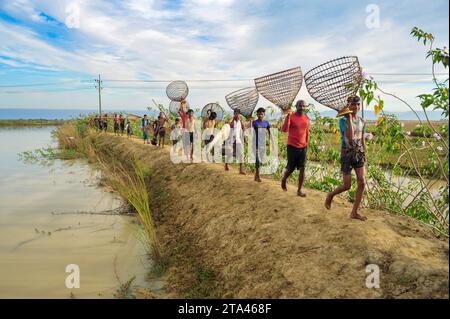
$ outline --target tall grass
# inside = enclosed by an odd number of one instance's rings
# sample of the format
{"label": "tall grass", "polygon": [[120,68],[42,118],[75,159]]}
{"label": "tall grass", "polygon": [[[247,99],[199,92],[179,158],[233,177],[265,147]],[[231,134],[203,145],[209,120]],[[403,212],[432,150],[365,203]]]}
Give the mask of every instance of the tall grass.
{"label": "tall grass", "polygon": [[152,173],[147,169],[136,159],[131,159],[129,168],[125,167],[121,162],[113,159],[106,160],[97,152],[97,162],[102,166],[102,172],[107,184],[115,190],[133,206],[139,215],[145,234],[146,247],[150,247],[150,252],[155,262],[161,260],[161,251],[157,236],[155,225],[150,207],[148,188],[146,182],[146,178]]}
{"label": "tall grass", "polygon": [[158,262],[161,260],[161,249],[157,237],[155,225],[150,207],[149,192],[147,184],[147,179],[151,176],[151,171],[147,168],[132,154],[127,154],[125,162],[121,155],[120,150],[108,149],[96,140],[96,131],[87,127],[85,119],[79,119],[61,126],[53,133],[59,143],[59,148],[67,150],[75,150],[92,162],[99,164],[106,184],[117,192],[132,205],[138,214],[143,227],[144,235],[142,238],[152,257],[153,261]]}

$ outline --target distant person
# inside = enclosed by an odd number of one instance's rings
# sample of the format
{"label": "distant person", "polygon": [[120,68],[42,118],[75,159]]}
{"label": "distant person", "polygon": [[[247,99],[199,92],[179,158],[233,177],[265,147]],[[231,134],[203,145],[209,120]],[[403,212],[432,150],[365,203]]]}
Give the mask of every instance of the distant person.
{"label": "distant person", "polygon": [[310,121],[308,117],[304,112],[306,108],[305,101],[300,99],[296,104],[296,112],[289,111],[281,128],[282,131],[288,133],[287,151],[287,164],[284,175],[281,181],[281,186],[284,191],[287,191],[287,180],[296,168],[299,170],[298,186],[297,195],[301,197],[306,197],[306,194],[301,190],[304,182],[305,168],[307,157],[307,150],[309,139],[309,123]]}
{"label": "distant person", "polygon": [[123,115],[121,113],[119,116],[120,135],[123,135],[125,130],[125,119]]}
{"label": "distant person", "polygon": [[188,135],[188,143],[187,147],[189,155],[189,159],[193,162],[194,144],[194,138],[195,138],[194,134],[196,130],[196,122],[194,116],[194,111],[190,108],[187,112],[186,120],[185,122],[186,128],[185,128]]}
{"label": "distant person", "polygon": [[103,132],[107,132],[108,126],[108,115],[106,114],[104,114],[102,122],[102,128]]}
{"label": "distant person", "polygon": [[180,118],[176,118],[175,121],[175,122],[171,127],[171,137],[172,145],[176,145],[178,142],[181,135],[182,125],[180,121]]}
{"label": "distant person", "polygon": [[181,131],[183,147],[184,152],[187,159],[189,162],[189,155],[190,139],[189,132],[187,132],[186,127],[186,119],[188,118],[187,111],[187,102],[184,98],[180,103],[179,111],[179,115],[181,120],[182,129]]}
{"label": "distant person", "polygon": [[141,129],[143,133],[143,138],[144,144],[149,144],[149,132],[150,124],[149,120],[147,116],[147,114],[145,114],[143,118],[141,120]]}
{"label": "distant person", "polygon": [[[211,112],[209,109],[204,120],[203,125],[204,133],[203,131],[205,149],[208,144],[214,139],[214,130],[216,126],[217,122],[217,113],[215,112]],[[206,158],[208,162],[211,162],[209,153],[210,152],[206,153]],[[214,156],[214,149],[211,150],[211,155]]]}
{"label": "distant person", "polygon": [[120,125],[119,122],[119,118],[117,114],[115,113],[114,112],[113,119],[113,124],[114,134],[118,136],[119,134]]}
{"label": "distant person", "polygon": [[97,132],[101,129],[100,120],[98,115],[97,114],[94,118],[94,126]]}
{"label": "distant person", "polygon": [[257,115],[257,119],[251,123],[254,130],[254,136],[253,145],[255,152],[255,175],[254,180],[257,182],[261,182],[260,175],[260,166],[264,161],[266,153],[266,131],[270,139],[270,123],[264,119],[265,115],[265,109],[261,107],[256,110]]}
{"label": "distant person", "polygon": [[[225,143],[226,145],[232,143],[233,152],[233,156],[239,164],[239,174],[246,175],[244,168],[244,135],[245,127],[244,122],[240,120],[241,114],[239,109],[235,109],[233,114],[233,118],[231,119],[229,123],[231,131],[228,139]],[[226,154],[225,165],[225,170],[229,172],[229,162],[233,160]]]}
{"label": "distant person", "polygon": [[129,138],[133,135],[133,131],[132,127],[131,122],[128,118],[127,121],[126,126],[127,138]]}
{"label": "distant person", "polygon": [[163,148],[165,143],[166,127],[167,119],[166,115],[162,112],[161,112],[158,118],[158,133],[157,131],[158,139],[158,147],[162,147]]}
{"label": "distant person", "polygon": [[332,201],[335,196],[350,189],[352,179],[351,172],[354,168],[357,178],[357,187],[353,206],[350,218],[356,219],[364,221],[368,218],[357,213],[361,202],[365,186],[365,171],[364,167],[365,161],[365,122],[362,118],[358,116],[358,112],[361,106],[361,100],[357,95],[349,101],[349,108],[353,113],[347,114],[339,119],[339,126],[341,138],[341,169],[343,176],[343,185],[337,187],[334,191],[327,194],[325,205],[327,209],[331,208]]}

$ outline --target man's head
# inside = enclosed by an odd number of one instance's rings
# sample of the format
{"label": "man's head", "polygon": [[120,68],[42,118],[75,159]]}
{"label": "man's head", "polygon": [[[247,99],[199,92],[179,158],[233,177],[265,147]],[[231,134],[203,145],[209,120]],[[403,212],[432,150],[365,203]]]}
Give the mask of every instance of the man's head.
{"label": "man's head", "polygon": [[355,114],[360,110],[361,104],[361,100],[359,96],[355,96],[353,97],[352,97],[350,102],[349,109]]}
{"label": "man's head", "polygon": [[178,118],[175,119],[175,124],[178,124],[180,121],[180,119]]}
{"label": "man's head", "polygon": [[304,100],[298,100],[296,103],[296,112],[301,115],[303,114],[306,108],[306,104]]}
{"label": "man's head", "polygon": [[210,121],[211,120],[215,120],[217,117],[217,113],[215,112],[211,112],[209,116]]}
{"label": "man's head", "polygon": [[187,112],[188,117],[191,119],[193,118],[194,112],[192,109],[189,109]]}
{"label": "man's head", "polygon": [[257,117],[259,120],[263,120],[265,115],[265,109],[262,107],[261,107],[257,109],[256,114],[257,112]]}
{"label": "man's head", "polygon": [[241,114],[241,113],[240,109],[235,109],[233,114],[235,115],[233,116],[235,120],[238,120]]}
{"label": "man's head", "polygon": [[147,114],[144,114],[144,118],[146,119],[147,118]]}

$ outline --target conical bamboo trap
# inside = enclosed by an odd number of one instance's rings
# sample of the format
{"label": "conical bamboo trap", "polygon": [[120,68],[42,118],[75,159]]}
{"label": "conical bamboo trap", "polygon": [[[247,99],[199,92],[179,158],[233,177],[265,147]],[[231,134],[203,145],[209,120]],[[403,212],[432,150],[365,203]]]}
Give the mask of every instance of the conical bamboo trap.
{"label": "conical bamboo trap", "polygon": [[303,81],[303,76],[301,67],[294,68],[261,77],[255,79],[255,84],[258,91],[261,95],[284,111],[290,108],[302,85]]}
{"label": "conical bamboo trap", "polygon": [[[204,118],[208,116],[213,112],[215,112],[217,115],[217,120],[220,121],[223,119],[224,112],[221,106],[217,103],[209,103],[203,107],[201,114],[202,118]],[[209,111],[209,115],[208,113]]]}
{"label": "conical bamboo trap", "polygon": [[357,94],[362,82],[362,71],[357,56],[346,56],[329,61],[318,66],[312,69],[305,74],[305,84],[308,91],[311,96],[315,100],[321,104],[337,111],[339,116],[349,113],[347,106],[347,101],[349,97],[353,97]]}
{"label": "conical bamboo trap", "polygon": [[[178,115],[180,107],[181,102],[175,101],[171,101],[169,104],[169,112],[175,115]],[[190,108],[189,104],[186,100],[186,111]]]}
{"label": "conical bamboo trap", "polygon": [[169,99],[173,101],[181,102],[183,100],[188,96],[189,90],[187,83],[183,81],[173,81],[168,85],[166,89],[166,93]]}
{"label": "conical bamboo trap", "polygon": [[241,114],[246,117],[251,116],[253,111],[257,104],[259,99],[259,94],[255,87],[248,87],[233,92],[225,96],[225,98],[230,108],[234,110],[239,109]]}

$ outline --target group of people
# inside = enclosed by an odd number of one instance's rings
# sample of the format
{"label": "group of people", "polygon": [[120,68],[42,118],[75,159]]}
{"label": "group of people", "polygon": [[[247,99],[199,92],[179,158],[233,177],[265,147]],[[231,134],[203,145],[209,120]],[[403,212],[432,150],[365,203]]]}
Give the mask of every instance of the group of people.
{"label": "group of people", "polygon": [[[113,113],[113,127],[115,135],[122,135],[126,132],[128,137],[131,137],[133,134],[132,126],[130,120],[125,118],[122,114]],[[98,131],[103,132],[107,132],[108,126],[108,115],[106,113],[102,115],[98,115],[93,118],[93,125]]]}
{"label": "group of people", "polygon": [[[357,179],[357,185],[353,207],[349,217],[363,221],[368,219],[358,213],[365,186],[365,121],[358,115],[361,105],[361,100],[357,95],[347,99],[347,106],[351,112],[339,118],[339,123],[341,151],[341,170],[343,177],[343,184],[326,195],[325,206],[329,210],[335,196],[350,189],[351,185],[351,171],[355,171]],[[221,155],[225,157],[225,170],[229,171],[229,164],[234,158],[239,165],[239,173],[245,175],[244,162],[244,132],[249,129],[253,129],[253,147],[255,151],[255,173],[254,180],[261,183],[260,169],[264,161],[267,138],[271,138],[271,125],[265,118],[265,108],[257,108],[255,121],[249,115],[243,120],[240,110],[235,109],[231,120],[225,123],[229,125],[230,131],[226,141],[222,146],[229,145],[232,150],[228,153],[223,151]],[[280,130],[288,134],[287,143],[287,163],[281,181],[281,187],[283,191],[287,191],[287,180],[295,170],[299,170],[297,191],[297,195],[301,197],[307,196],[303,189],[308,147],[310,136],[310,120],[306,113],[306,104],[304,100],[298,100],[295,106],[295,111],[289,110],[284,112],[286,116]],[[171,123],[164,112],[160,112],[158,118],[152,123],[146,114],[141,119],[141,129],[143,133],[144,144],[149,144],[149,132],[153,133],[152,144],[159,147],[164,147],[167,126],[171,125],[171,140],[174,148],[181,138],[186,158],[192,162],[194,158],[194,144],[195,132],[200,129],[194,115],[194,111],[186,107],[187,103],[184,99],[180,104],[179,117]],[[205,147],[214,140],[218,120],[216,112],[208,111],[202,122],[203,140]],[[132,133],[130,121],[124,126],[125,120],[122,115],[114,114],[114,133],[120,135],[126,129],[129,137]],[[102,130],[107,130],[107,114],[103,118],[95,117],[95,123]],[[214,148],[210,148],[206,156],[208,162],[214,162]]]}

